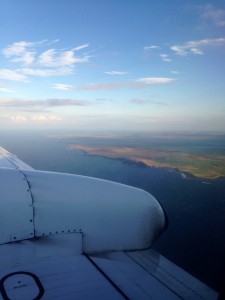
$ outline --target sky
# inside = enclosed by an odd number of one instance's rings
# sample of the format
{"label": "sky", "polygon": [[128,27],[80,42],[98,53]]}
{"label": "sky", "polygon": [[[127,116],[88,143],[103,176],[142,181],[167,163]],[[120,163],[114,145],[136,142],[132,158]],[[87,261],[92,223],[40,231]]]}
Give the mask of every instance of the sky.
{"label": "sky", "polygon": [[176,0],[43,0],[0,0],[0,130],[24,128],[35,129],[54,129],[96,131],[134,131],[139,132],[168,131],[225,132],[225,2],[221,0],[208,1],[192,0],[188,1]]}

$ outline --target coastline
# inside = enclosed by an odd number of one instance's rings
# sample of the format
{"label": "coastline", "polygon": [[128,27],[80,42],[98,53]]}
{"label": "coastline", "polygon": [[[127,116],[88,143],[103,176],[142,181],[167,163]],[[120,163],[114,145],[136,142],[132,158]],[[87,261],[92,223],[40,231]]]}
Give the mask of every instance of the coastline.
{"label": "coastline", "polygon": [[[101,157],[109,159],[115,159],[120,160],[127,164],[141,166],[141,167],[158,168],[166,169],[172,172],[177,172],[185,179],[192,179],[194,178],[202,180],[217,180],[225,177],[225,173],[224,175],[207,172],[202,176],[198,175],[199,174],[198,169],[196,172],[192,172],[186,169],[190,169],[190,165],[185,168],[174,166],[169,163],[164,164],[157,162],[154,158],[148,159],[141,157],[142,156],[136,157],[132,157],[131,153],[129,148],[111,148],[96,147],[92,147],[77,145],[71,145],[66,146],[68,150],[73,151],[80,151],[89,156]],[[162,152],[160,149],[159,151],[161,154]],[[126,149],[127,152],[123,150]]]}

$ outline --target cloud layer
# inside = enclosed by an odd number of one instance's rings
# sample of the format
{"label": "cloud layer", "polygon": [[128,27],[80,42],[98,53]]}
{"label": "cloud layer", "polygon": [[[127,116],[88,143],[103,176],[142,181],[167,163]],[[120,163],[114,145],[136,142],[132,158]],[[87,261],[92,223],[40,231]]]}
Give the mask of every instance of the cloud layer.
{"label": "cloud layer", "polygon": [[5,108],[42,108],[70,106],[87,106],[92,104],[92,102],[87,100],[73,99],[47,99],[37,100],[17,99],[0,99],[0,107]]}
{"label": "cloud layer", "polygon": [[99,84],[89,84],[81,86],[77,89],[84,90],[106,90],[122,88],[145,88],[154,86],[167,84],[172,82],[175,80],[172,78],[166,78],[160,77],[156,78],[152,77],[149,77],[145,78],[140,78],[132,81],[120,82],[101,83]]}

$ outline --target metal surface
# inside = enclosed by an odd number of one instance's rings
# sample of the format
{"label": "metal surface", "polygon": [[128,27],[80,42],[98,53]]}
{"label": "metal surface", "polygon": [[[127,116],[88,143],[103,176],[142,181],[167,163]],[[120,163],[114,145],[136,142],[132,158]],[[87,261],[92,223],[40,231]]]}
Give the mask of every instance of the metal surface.
{"label": "metal surface", "polygon": [[103,180],[80,176],[48,172],[34,171],[24,171],[25,176],[30,183],[34,206],[34,214],[35,236],[51,235],[57,232],[77,232],[81,231],[83,234],[83,248],[85,252],[120,250],[144,249],[149,247],[165,226],[165,218],[164,213],[161,207],[154,197],[142,190],[128,186]]}
{"label": "metal surface", "polygon": [[[79,176],[48,172],[32,171],[30,167],[25,171],[27,165],[0,147],[0,300],[63,299],[67,300],[78,299],[101,299],[162,300],[166,299],[171,300],[183,299],[188,300],[213,300],[217,299],[218,294],[159,254],[151,250],[127,252],[119,251],[108,252],[111,250],[124,250],[149,247],[165,226],[165,216],[160,205],[150,194],[138,189],[102,180]],[[100,252],[94,254],[90,252]]]}
{"label": "metal surface", "polygon": [[4,148],[0,147],[0,168],[8,168],[19,169],[23,169],[32,170],[32,168],[30,166],[19,159],[17,157],[6,150]]}
{"label": "metal surface", "polygon": [[30,188],[23,173],[19,170],[11,169],[0,169],[0,199],[1,203],[0,212],[0,244],[15,241],[21,240],[34,237],[33,210],[32,195],[31,197]]}
{"label": "metal surface", "polygon": [[[4,267],[0,264],[0,300],[6,300],[5,295],[11,300],[54,299],[64,300],[75,299],[83,300],[90,299],[112,299],[124,299],[123,295],[106,279],[84,255],[78,254],[80,245],[79,238],[80,234],[66,234],[61,236],[47,237],[31,240],[23,241],[19,243],[12,243],[0,246],[0,259],[4,258],[5,262]],[[40,298],[34,298],[40,295]]]}
{"label": "metal surface", "polygon": [[101,270],[122,290],[123,290],[129,299],[145,300],[149,299],[156,300],[162,299],[171,300],[176,300],[180,299],[187,300],[217,300],[217,293],[201,282],[159,254],[151,250],[146,251],[122,252],[113,252],[91,255],[90,257]]}

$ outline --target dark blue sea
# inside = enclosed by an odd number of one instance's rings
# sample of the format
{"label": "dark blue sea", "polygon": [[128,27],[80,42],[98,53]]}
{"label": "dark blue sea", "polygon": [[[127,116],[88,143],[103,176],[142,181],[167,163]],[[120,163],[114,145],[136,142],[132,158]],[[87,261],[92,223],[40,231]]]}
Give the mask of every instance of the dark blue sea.
{"label": "dark blue sea", "polygon": [[[216,290],[220,290],[225,282],[225,178],[214,180],[204,180],[191,177],[186,178],[182,173],[165,169],[148,167],[123,160],[89,156],[80,151],[71,151],[67,149],[68,144],[76,142],[80,143],[81,139],[59,139],[52,137],[52,133],[40,132],[4,132],[0,132],[0,145],[17,156],[35,169],[56,171],[91,176],[111,180],[144,189],[152,194],[162,205],[167,215],[169,222],[168,228],[157,240],[153,247],[162,254]],[[92,144],[97,143],[95,139],[86,138],[86,143]],[[224,139],[218,142],[218,147],[224,147]],[[135,143],[135,137],[126,143]],[[204,145],[211,151],[210,145]],[[110,144],[110,139],[105,142]],[[181,142],[182,147],[186,146]]]}

